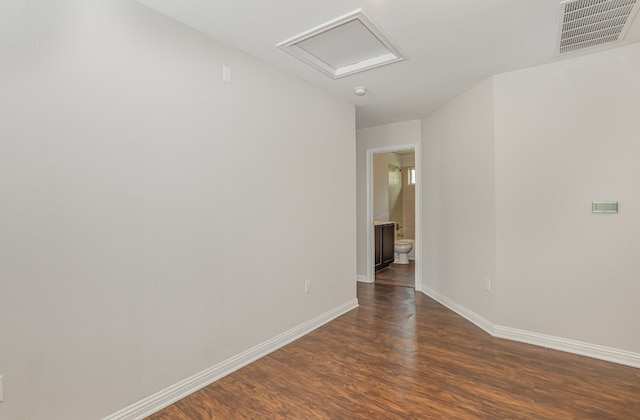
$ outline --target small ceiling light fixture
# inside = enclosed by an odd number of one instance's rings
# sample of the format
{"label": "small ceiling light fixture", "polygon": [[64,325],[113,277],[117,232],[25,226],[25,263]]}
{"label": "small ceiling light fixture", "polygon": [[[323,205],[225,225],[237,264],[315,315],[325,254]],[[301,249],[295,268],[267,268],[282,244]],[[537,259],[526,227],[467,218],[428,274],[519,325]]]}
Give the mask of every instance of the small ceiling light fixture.
{"label": "small ceiling light fixture", "polygon": [[362,86],[354,88],[354,92],[356,96],[362,96],[366,95],[367,91],[367,88]]}
{"label": "small ceiling light fixture", "polygon": [[330,77],[336,79],[381,66],[401,61],[406,59],[398,49],[360,8],[350,13],[326,23],[278,44],[277,47]]}

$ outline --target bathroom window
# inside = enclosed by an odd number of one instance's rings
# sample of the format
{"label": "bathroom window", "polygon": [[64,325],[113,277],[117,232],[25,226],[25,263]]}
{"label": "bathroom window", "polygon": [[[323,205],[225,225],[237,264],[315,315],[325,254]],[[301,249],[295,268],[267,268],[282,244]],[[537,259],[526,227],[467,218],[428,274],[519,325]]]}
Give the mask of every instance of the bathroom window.
{"label": "bathroom window", "polygon": [[408,169],[408,185],[415,185],[416,181],[416,172],[415,167],[412,167]]}

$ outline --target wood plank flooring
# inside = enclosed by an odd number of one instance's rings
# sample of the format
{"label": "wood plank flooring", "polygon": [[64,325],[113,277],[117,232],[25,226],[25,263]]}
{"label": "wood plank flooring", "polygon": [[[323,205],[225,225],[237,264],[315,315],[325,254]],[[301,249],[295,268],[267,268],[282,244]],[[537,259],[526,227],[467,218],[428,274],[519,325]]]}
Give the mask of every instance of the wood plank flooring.
{"label": "wood plank flooring", "polygon": [[376,284],[383,284],[395,286],[410,287],[415,287],[415,262],[411,259],[409,264],[400,264],[392,263],[386,268],[375,273],[375,280]]}
{"label": "wood plank flooring", "polygon": [[597,360],[492,337],[428,297],[407,287],[359,283],[358,288],[359,307],[304,337],[191,395],[149,418],[153,420],[216,419],[640,419],[640,370]]}

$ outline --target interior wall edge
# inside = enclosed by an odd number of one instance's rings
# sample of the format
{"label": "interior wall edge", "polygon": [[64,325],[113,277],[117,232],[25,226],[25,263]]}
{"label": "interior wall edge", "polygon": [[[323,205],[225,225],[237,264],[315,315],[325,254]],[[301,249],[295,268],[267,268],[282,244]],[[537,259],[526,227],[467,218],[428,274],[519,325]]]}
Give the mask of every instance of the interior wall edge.
{"label": "interior wall edge", "polygon": [[482,316],[464,306],[432,289],[423,285],[419,291],[456,313],[486,332],[494,337],[495,327],[493,323]]}
{"label": "interior wall edge", "polygon": [[366,275],[358,274],[357,277],[357,282],[368,283],[373,283],[373,281]]}

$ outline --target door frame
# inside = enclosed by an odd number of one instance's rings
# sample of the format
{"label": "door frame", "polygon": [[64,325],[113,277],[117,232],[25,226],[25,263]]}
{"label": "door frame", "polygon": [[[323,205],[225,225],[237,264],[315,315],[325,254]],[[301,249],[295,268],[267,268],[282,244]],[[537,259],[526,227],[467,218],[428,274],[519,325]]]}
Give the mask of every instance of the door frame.
{"label": "door frame", "polygon": [[367,270],[366,276],[368,282],[372,283],[375,279],[374,239],[373,200],[373,157],[375,154],[388,153],[411,150],[414,152],[416,176],[415,201],[415,282],[414,286],[416,291],[421,291],[422,265],[422,258],[421,254],[422,244],[422,216],[421,209],[422,205],[421,194],[421,175],[422,171],[420,157],[420,145],[416,143],[409,144],[366,149],[367,156],[366,163],[366,221],[367,225],[366,234]]}

